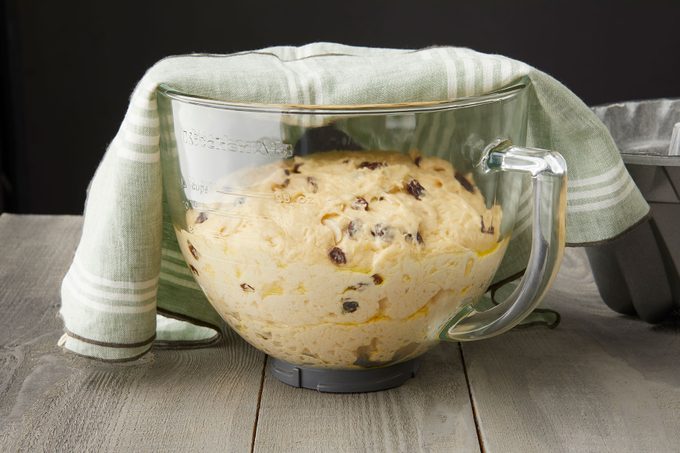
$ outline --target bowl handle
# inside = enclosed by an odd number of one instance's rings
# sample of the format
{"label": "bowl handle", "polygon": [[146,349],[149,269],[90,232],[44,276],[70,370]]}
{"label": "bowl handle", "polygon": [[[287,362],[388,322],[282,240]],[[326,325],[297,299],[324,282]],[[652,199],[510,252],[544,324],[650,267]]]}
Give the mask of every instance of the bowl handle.
{"label": "bowl handle", "polygon": [[509,297],[498,305],[484,311],[477,311],[473,304],[466,306],[447,323],[440,333],[440,340],[457,341],[469,341],[487,338],[503,333],[519,323],[532,312],[541,301],[558,272],[564,249],[565,237],[567,170],[566,163],[559,153],[540,149],[517,147],[507,140],[498,140],[486,147],[479,165],[485,173],[504,171],[529,173],[532,179],[533,201],[533,217],[531,251],[526,270],[518,286]]}

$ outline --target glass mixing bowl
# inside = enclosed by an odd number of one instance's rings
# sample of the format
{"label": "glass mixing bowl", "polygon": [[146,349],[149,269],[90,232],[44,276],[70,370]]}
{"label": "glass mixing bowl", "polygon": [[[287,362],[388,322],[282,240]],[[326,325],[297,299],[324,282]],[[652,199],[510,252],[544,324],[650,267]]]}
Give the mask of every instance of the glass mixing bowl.
{"label": "glass mixing bowl", "polygon": [[[162,84],[157,97],[161,121],[161,147],[165,195],[180,248],[192,273],[213,307],[246,341],[275,358],[297,366],[343,370],[381,368],[417,357],[441,340],[478,340],[506,332],[529,314],[541,300],[558,269],[564,245],[566,172],[565,160],[555,152],[524,148],[527,126],[527,81],[488,95],[451,101],[384,105],[334,106],[239,104],[192,96]],[[533,234],[529,264],[520,285],[508,299],[484,312],[475,305],[492,281],[515,229],[522,186],[530,179],[533,192]]]}

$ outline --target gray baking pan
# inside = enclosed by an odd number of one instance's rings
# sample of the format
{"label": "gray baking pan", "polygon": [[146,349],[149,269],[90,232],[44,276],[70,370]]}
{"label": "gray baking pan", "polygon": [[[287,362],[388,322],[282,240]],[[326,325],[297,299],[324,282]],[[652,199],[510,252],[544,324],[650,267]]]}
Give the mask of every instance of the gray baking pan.
{"label": "gray baking pan", "polygon": [[680,184],[680,99],[662,99],[620,103],[600,106],[592,109],[609,129],[620,150],[626,167],[651,207],[649,218],[615,240],[587,248],[587,253],[600,294],[607,305],[619,313],[636,316],[650,323],[660,322],[676,307],[680,306]]}

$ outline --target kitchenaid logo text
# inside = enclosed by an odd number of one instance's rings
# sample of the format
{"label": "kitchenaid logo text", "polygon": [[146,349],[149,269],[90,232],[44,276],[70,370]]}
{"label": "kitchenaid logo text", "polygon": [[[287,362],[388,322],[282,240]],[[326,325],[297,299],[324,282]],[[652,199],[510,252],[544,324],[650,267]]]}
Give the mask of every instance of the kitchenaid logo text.
{"label": "kitchenaid logo text", "polygon": [[194,129],[189,130],[182,130],[182,141],[186,144],[213,150],[218,150],[250,154],[259,154],[264,156],[268,156],[282,158],[287,158],[293,156],[293,146],[280,141],[266,137],[259,140],[252,141],[230,138],[223,135],[217,135],[204,132]]}

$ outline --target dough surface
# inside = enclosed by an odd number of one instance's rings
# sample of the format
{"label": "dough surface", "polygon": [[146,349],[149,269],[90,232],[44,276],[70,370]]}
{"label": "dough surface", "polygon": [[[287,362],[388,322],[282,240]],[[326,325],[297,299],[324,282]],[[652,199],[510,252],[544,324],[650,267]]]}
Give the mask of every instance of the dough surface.
{"label": "dough surface", "polygon": [[385,365],[419,356],[437,341],[439,330],[464,304],[472,302],[485,292],[504,254],[508,240],[499,240],[500,206],[488,208],[470,176],[456,173],[449,162],[438,158],[381,151],[337,151],[312,154],[238,172],[226,178],[217,201],[202,210],[187,210],[187,228],[175,228],[180,248],[196,279],[219,314],[247,341],[272,356],[300,365],[336,368],[359,368]]}

